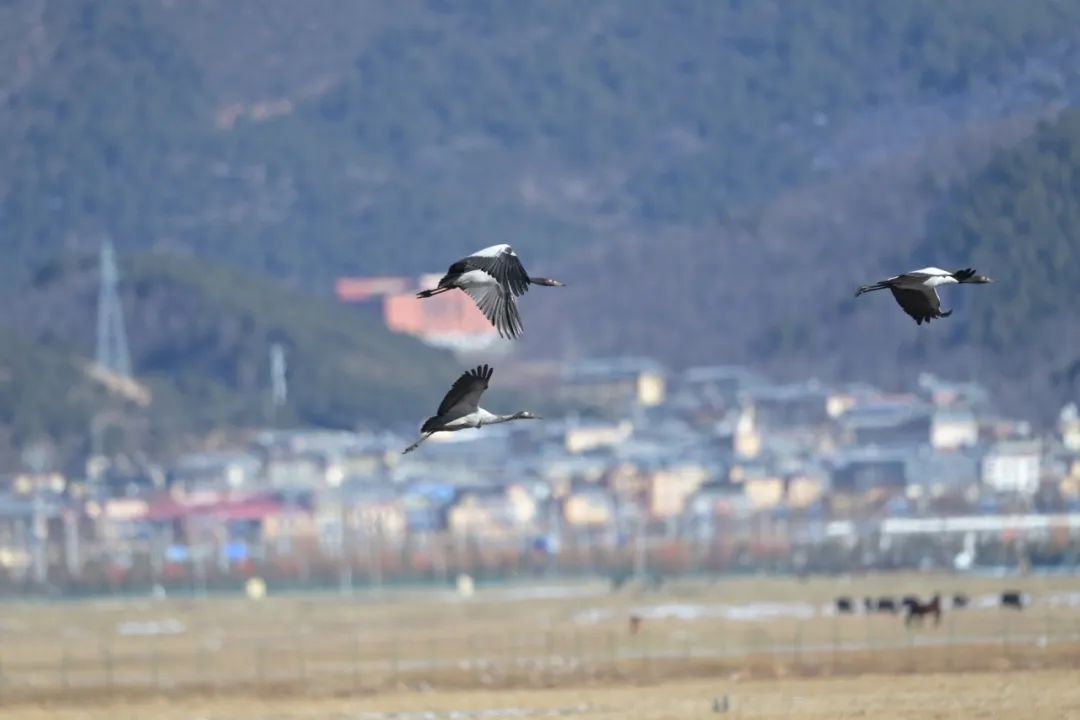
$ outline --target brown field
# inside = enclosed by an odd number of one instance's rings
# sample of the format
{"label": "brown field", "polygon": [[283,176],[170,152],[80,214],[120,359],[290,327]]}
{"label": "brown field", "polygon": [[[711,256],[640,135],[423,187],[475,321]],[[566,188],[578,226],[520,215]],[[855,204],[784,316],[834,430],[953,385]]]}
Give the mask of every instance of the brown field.
{"label": "brown field", "polygon": [[[4,717],[67,720],[221,720],[237,718],[268,720],[306,719],[315,720],[487,720],[554,717],[588,720],[693,720],[709,718],[795,718],[837,720],[857,718],[881,720],[1021,720],[1080,718],[1080,685],[1073,670],[1044,670],[897,676],[872,674],[853,677],[772,680],[704,679],[670,681],[662,684],[514,690],[415,692],[345,698],[249,697],[158,699],[113,702],[108,705],[15,707]],[[713,711],[714,698],[727,695],[729,712],[719,715]]]}
{"label": "brown field", "polygon": [[[977,579],[942,575],[907,575],[835,580],[748,579],[675,583],[651,594],[631,589],[611,595],[604,584],[483,590],[467,601],[446,593],[390,593],[344,597],[273,597],[256,603],[240,599],[107,601],[0,605],[0,716],[39,718],[335,718],[424,720],[514,717],[683,718],[713,716],[712,698],[728,694],[731,717],[1026,717],[1080,717],[1080,580],[1072,578]],[[977,607],[945,614],[941,624],[906,629],[898,616],[835,615],[827,608],[837,595],[968,593]],[[1021,613],[992,606],[990,599],[1005,588],[1024,590],[1033,603]],[[633,613],[645,617],[640,631],[631,635],[627,620]]]}

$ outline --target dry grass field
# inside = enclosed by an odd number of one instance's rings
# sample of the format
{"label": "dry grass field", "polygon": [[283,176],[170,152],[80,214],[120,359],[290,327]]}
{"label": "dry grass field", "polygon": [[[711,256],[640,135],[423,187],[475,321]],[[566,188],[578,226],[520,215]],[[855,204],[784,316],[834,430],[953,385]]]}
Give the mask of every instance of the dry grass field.
{"label": "dry grass field", "polygon": [[[346,698],[246,697],[122,700],[107,704],[18,706],[4,716],[37,720],[230,720],[240,718],[271,720],[517,720],[521,718],[580,718],[584,720],[703,720],[707,718],[791,718],[825,720],[873,719],[878,720],[1066,720],[1080,717],[1080,685],[1073,670],[1046,670],[894,676],[870,674],[853,677],[746,680],[728,678],[681,680],[646,685],[592,686],[546,689],[390,693]],[[719,715],[712,709],[715,699],[726,696],[728,711]]]}
{"label": "dry grass field", "polygon": [[[713,698],[728,696],[730,717],[908,718],[1080,717],[1080,686],[1073,670],[1080,667],[1080,578],[989,579],[938,575],[897,575],[849,579],[726,579],[714,583],[676,582],[652,593],[630,588],[612,594],[603,583],[480,590],[468,600],[447,592],[400,592],[339,597],[271,597],[257,602],[234,598],[106,601],[0,605],[0,716],[39,718],[355,718],[359,720],[459,720],[506,717],[687,718],[713,716]],[[862,596],[968,594],[973,605],[944,615],[941,623],[906,629],[899,615],[834,614],[831,602],[838,596]],[[1023,612],[997,607],[996,598],[1004,588],[1023,590],[1031,603]],[[643,618],[639,632],[629,632],[629,617]]]}

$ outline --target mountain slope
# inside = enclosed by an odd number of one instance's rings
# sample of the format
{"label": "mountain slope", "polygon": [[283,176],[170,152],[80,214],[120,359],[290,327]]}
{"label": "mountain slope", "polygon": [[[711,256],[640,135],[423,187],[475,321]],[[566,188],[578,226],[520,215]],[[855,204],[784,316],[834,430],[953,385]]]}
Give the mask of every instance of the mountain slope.
{"label": "mountain slope", "polygon": [[[33,343],[0,326],[0,469],[15,468],[21,450],[35,443],[49,441],[57,445],[57,454],[64,456],[82,446],[89,431],[91,418],[96,408],[107,407],[114,402],[106,391],[85,374],[78,359]],[[119,407],[127,404],[117,401]]]}
{"label": "mountain slope", "polygon": [[0,97],[0,208],[14,253],[2,271],[24,281],[26,269],[53,256],[60,247],[91,248],[107,232],[121,250],[180,250],[324,289],[335,274],[427,271],[442,257],[497,241],[512,240],[531,256],[553,260],[628,232],[654,232],[670,226],[705,228],[800,182],[818,181],[843,160],[821,156],[838,132],[868,112],[954,97],[1032,65],[1041,70],[1028,89],[1059,98],[1074,64],[1054,53],[1076,44],[1080,6],[1051,0],[964,2],[745,3],[740,0],[697,0],[641,5],[608,0],[589,2],[340,3],[147,3],[131,0],[25,4],[28,11],[14,17],[34,46],[9,57],[12,69]]}
{"label": "mountain slope", "polygon": [[[186,433],[201,432],[223,425],[255,426],[269,423],[269,348],[275,341],[284,347],[287,362],[288,399],[278,416],[278,422],[344,428],[362,424],[412,423],[425,414],[452,372],[445,356],[408,337],[389,334],[378,319],[296,293],[271,282],[178,256],[143,256],[122,260],[121,296],[135,373],[154,393],[152,415],[166,425]],[[69,257],[39,269],[32,287],[9,299],[0,317],[23,338],[33,338],[55,356],[92,356],[95,339],[96,266],[92,258]],[[82,411],[44,400],[33,412],[45,418],[69,414],[78,418]],[[84,417],[72,422],[84,431]]]}
{"label": "mountain slope", "polygon": [[[751,363],[780,376],[863,379],[897,389],[910,385],[921,371],[987,382],[1002,407],[1044,419],[1078,388],[1069,386],[1070,369],[1080,358],[1080,323],[1076,323],[1080,187],[1079,112],[1067,112],[1055,121],[1036,125],[1037,118],[1021,118],[974,132],[970,129],[836,181],[787,193],[769,205],[711,233],[683,233],[658,242],[651,236],[633,236],[563,269],[578,296],[553,298],[533,312],[529,350],[542,353],[552,338],[577,337],[576,344],[555,351],[594,354],[636,352],[656,354],[675,368],[714,362]],[[957,308],[950,319],[919,328],[884,294],[853,298],[857,285],[925,265],[974,267],[1003,281],[997,285],[942,289],[945,306]],[[966,168],[974,165],[984,168],[969,177]],[[587,318],[571,306],[590,307]]]}
{"label": "mountain slope", "polygon": [[[89,354],[93,284],[87,268],[54,283],[32,270],[66,252],[92,252],[107,234],[123,255],[167,252],[286,280],[309,294],[327,293],[334,275],[441,271],[449,259],[493,242],[512,241],[535,268],[579,282],[531,311],[528,352],[659,353],[674,365],[721,360],[762,363],[789,374],[856,375],[896,385],[921,368],[1005,379],[1016,361],[981,349],[1052,344],[1060,334],[1038,317],[1063,298],[1030,292],[1030,301],[1003,306],[985,287],[952,294],[962,312],[925,333],[875,299],[855,304],[848,287],[907,266],[968,263],[973,247],[948,243],[968,230],[947,212],[948,202],[967,203],[945,189],[985,161],[995,143],[1013,143],[1049,108],[1080,102],[1080,4],[1045,0],[750,3],[740,0],[492,2],[425,3],[261,0],[170,3],[25,0],[0,7],[0,111],[0,226],[6,254],[0,277],[16,299],[4,316],[25,335],[66,351]],[[338,425],[371,413],[387,420],[412,416],[435,357],[339,310],[311,306],[188,261],[147,260],[131,268],[124,294],[137,367],[163,389],[155,395],[195,423],[262,421],[267,344],[283,333],[295,373],[290,420]],[[1037,394],[1014,388],[1019,399],[1054,398],[1044,384]],[[1055,262],[1075,261],[1075,251],[1059,243]],[[943,229],[924,223],[935,207]]]}

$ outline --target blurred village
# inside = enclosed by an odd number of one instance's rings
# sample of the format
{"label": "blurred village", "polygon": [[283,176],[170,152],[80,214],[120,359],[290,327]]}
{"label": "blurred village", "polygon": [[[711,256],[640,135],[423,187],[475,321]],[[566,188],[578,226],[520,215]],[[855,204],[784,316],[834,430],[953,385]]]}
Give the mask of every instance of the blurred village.
{"label": "blurred village", "polygon": [[[987,388],[925,375],[905,393],[889,393],[864,384],[777,383],[745,367],[715,366],[672,371],[646,357],[500,364],[500,388],[525,383],[584,411],[541,422],[435,436],[412,456],[399,453],[415,436],[409,433],[270,428],[243,433],[226,447],[185,454],[163,463],[91,455],[79,478],[51,472],[26,472],[0,479],[0,593],[202,592],[240,587],[252,576],[280,588],[355,588],[407,583],[444,584],[463,574],[485,581],[586,575],[657,582],[670,575],[734,572],[831,573],[893,568],[1049,570],[1076,565],[1080,548],[1080,413],[1075,405],[1063,406],[1054,432],[1035,432],[1028,423],[996,414]],[[412,293],[431,278],[349,278],[338,282],[337,299],[382,316],[387,326],[462,353],[498,346],[491,328],[464,293],[449,293],[421,304]],[[287,393],[282,367],[270,392]]]}

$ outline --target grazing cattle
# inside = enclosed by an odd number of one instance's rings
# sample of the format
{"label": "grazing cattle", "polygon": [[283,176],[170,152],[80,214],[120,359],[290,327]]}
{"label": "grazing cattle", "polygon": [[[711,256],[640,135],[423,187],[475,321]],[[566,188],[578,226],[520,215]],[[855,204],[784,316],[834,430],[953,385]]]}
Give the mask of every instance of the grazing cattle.
{"label": "grazing cattle", "polygon": [[935,594],[931,601],[925,604],[920,602],[917,598],[909,597],[904,597],[904,604],[907,608],[907,614],[905,618],[905,626],[909,626],[916,622],[921,625],[924,619],[928,615],[933,615],[935,620],[935,626],[940,625],[941,615],[941,601],[940,594]]}
{"label": "grazing cattle", "polygon": [[854,612],[854,605],[850,597],[840,597],[835,600],[836,611],[841,614],[850,614]]}
{"label": "grazing cattle", "polygon": [[969,600],[968,596],[962,593],[953,594],[952,601],[952,609],[960,609],[965,608],[969,605]]}
{"label": "grazing cattle", "polygon": [[641,617],[635,614],[630,616],[629,621],[629,631],[631,635],[636,634],[639,632],[642,621]]}
{"label": "grazing cattle", "polygon": [[875,611],[876,608],[874,599],[872,597],[866,596],[863,600],[864,611],[868,614]]}
{"label": "grazing cattle", "polygon": [[888,597],[880,597],[877,602],[877,608],[878,612],[887,612],[895,615],[898,611],[898,607],[894,598]]}
{"label": "grazing cattle", "polygon": [[1001,606],[1004,607],[1013,608],[1017,610],[1022,610],[1024,606],[1024,597],[1022,593],[1018,591],[1004,591],[1001,596]]}

